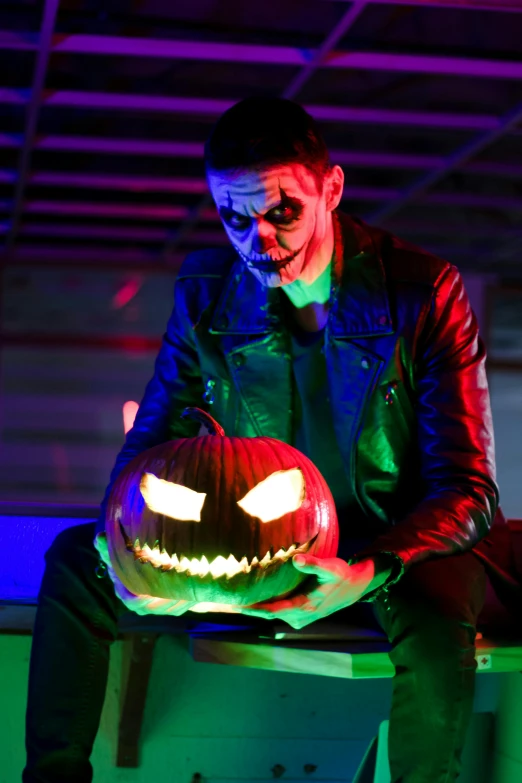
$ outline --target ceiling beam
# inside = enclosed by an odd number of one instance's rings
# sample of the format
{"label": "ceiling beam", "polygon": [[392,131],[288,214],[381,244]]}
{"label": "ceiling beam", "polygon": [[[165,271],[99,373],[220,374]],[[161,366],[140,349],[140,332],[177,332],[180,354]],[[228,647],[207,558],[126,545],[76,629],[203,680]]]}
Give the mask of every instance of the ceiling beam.
{"label": "ceiling beam", "polygon": [[[76,136],[49,135],[38,137],[35,142],[35,148],[44,151],[96,153],[118,155],[166,157],[197,158],[203,158],[203,143],[180,141],[175,141],[148,139],[130,139]],[[11,146],[9,136],[4,145]],[[0,146],[4,146],[2,135],[0,137]]]}
{"label": "ceiling beam", "polygon": [[[29,220],[19,231],[20,238],[29,237],[91,240],[106,240],[118,242],[163,243],[168,239],[169,231],[168,226],[159,227],[126,225],[117,225],[105,223],[83,224],[57,222],[47,223],[35,223]],[[460,227],[443,225],[439,222],[429,223],[425,222],[417,224],[413,221],[404,221],[400,224],[394,225],[394,231],[403,235],[424,237],[423,243],[452,239],[455,242],[470,243],[486,239],[495,240],[499,233],[499,226],[493,223],[471,227],[464,225]],[[184,240],[191,244],[196,243],[203,245],[219,245],[228,244],[228,240],[223,230],[220,228],[215,230],[210,229],[198,230],[197,234],[187,235]],[[522,229],[513,228],[509,231],[502,235],[513,240],[522,238]],[[0,235],[7,232],[9,224],[0,222]],[[106,215],[99,213],[97,217],[106,219]]]}
{"label": "ceiling beam", "polygon": [[[234,104],[235,100],[162,96],[154,96],[139,94],[106,93],[86,91],[57,90],[45,92],[42,101],[45,106],[122,111],[157,112],[171,114],[190,114],[215,119]],[[358,123],[376,125],[420,127],[462,130],[485,130],[497,127],[499,120],[495,115],[482,114],[404,110],[378,108],[317,105],[304,105],[304,108],[318,120],[325,122]],[[0,88],[0,103],[26,103],[29,91]]]}
{"label": "ceiling beam", "polygon": [[321,46],[302,68],[282,93],[282,98],[294,99],[301,90],[304,85],[320,67],[324,67],[331,56],[334,48],[339,41],[348,31],[356,21],[366,7],[368,0],[354,0],[349,9],[341,18],[337,24],[327,37]]}
{"label": "ceiling beam", "polygon": [[157,250],[148,250],[144,248],[108,248],[107,243],[86,247],[80,245],[76,242],[69,245],[60,244],[56,246],[48,243],[44,246],[32,245],[17,245],[8,260],[4,249],[0,247],[0,262],[17,264],[62,266],[69,268],[83,266],[91,268],[107,268],[111,266],[138,269],[145,271],[156,270],[177,269],[186,255],[182,253],[174,254],[170,256],[168,265],[160,264]]}
{"label": "ceiling beam", "polygon": [[[447,9],[465,10],[474,11],[490,11],[498,13],[522,13],[522,0],[400,0],[400,5],[405,6],[428,7]],[[399,0],[368,0],[368,4],[383,5],[397,5]],[[333,0],[336,2],[348,2],[351,0]]]}
{"label": "ceiling beam", "polygon": [[[81,34],[61,34],[54,37],[52,45],[52,53],[67,53],[97,56],[118,56],[156,58],[171,60],[196,60],[200,62],[224,62],[309,68],[311,61],[315,63],[313,68],[381,71],[403,73],[418,73],[485,78],[522,80],[522,63],[515,60],[509,61],[467,57],[454,57],[442,55],[432,55],[334,50],[333,46],[346,31],[340,25],[339,34],[325,52],[315,49],[298,47],[201,41],[195,41]],[[358,0],[350,9],[346,23],[346,30],[367,3]]]}
{"label": "ceiling beam", "polygon": [[[81,190],[85,189],[100,190],[119,190],[138,194],[159,192],[203,195],[207,193],[207,186],[204,178],[158,177],[146,177],[115,175],[102,175],[85,173],[37,172],[29,176],[28,183],[34,186],[45,187],[60,187]],[[521,208],[522,198],[515,196],[501,196],[494,194],[479,194],[472,192],[443,192],[429,193],[423,192],[419,197],[419,204],[425,204],[447,206],[465,206],[477,208],[508,210],[517,210]],[[396,188],[368,186],[346,186],[343,192],[343,199],[354,201],[377,201],[394,200],[402,197],[403,192]],[[5,172],[0,169],[0,182],[11,182],[15,176],[14,172]],[[151,205],[151,216],[159,205]],[[147,205],[142,205],[145,215],[148,209]],[[172,208],[161,205],[162,210]],[[111,204],[107,208],[110,214]]]}
{"label": "ceiling beam", "polygon": [[[150,221],[163,221],[167,222],[187,219],[190,209],[180,205],[158,204],[139,204],[96,202],[90,202],[43,200],[26,200],[24,208],[24,212],[29,215],[53,215],[79,217],[88,217],[112,219],[124,219]],[[208,222],[219,221],[217,211],[212,208],[202,214],[201,219]]]}
{"label": "ceiling beam", "polygon": [[[33,149],[56,152],[77,152],[128,156],[135,157],[142,156],[201,159],[203,155],[203,143],[192,142],[72,136],[50,135],[35,138]],[[399,153],[374,151],[357,151],[330,149],[330,157],[334,163],[357,168],[398,169],[428,169],[442,167],[447,159],[440,155]],[[464,163],[462,167],[466,172],[512,179],[522,178],[522,166],[498,161],[474,161]],[[21,146],[22,136],[18,134],[0,134],[0,148],[17,148]]]}
{"label": "ceiling beam", "polygon": [[[208,192],[205,178],[189,177],[154,177],[110,174],[106,175],[78,172],[40,171],[32,173],[29,177],[30,184],[35,186],[54,187],[120,190],[137,193],[150,192],[165,192],[189,194],[202,194]],[[7,177],[13,172],[4,172],[0,170],[0,182],[3,176]]]}
{"label": "ceiling beam", "polygon": [[[151,221],[166,222],[186,220],[190,212],[188,207],[164,204],[137,204],[94,202],[39,200],[29,200],[25,202],[24,213],[31,216],[38,215],[78,218],[89,217],[109,221],[117,219],[147,222]],[[491,217],[487,222],[480,218],[471,223],[471,215],[467,214],[464,218],[441,223],[427,215],[425,220],[401,218],[393,222],[394,230],[398,232],[420,235],[434,234],[439,235],[445,233],[454,236],[472,237],[495,236],[502,232],[511,237],[514,231],[518,237],[520,230],[510,226],[507,219],[494,221]],[[220,219],[215,208],[211,207],[200,216],[200,221],[208,223],[219,223]],[[8,211],[9,202],[0,202],[0,210]],[[85,224],[85,230],[89,231],[89,224]],[[445,197],[451,199],[451,193]],[[489,197],[492,205],[493,198]]]}
{"label": "ceiling beam", "polygon": [[[401,0],[400,5],[405,6],[424,8],[452,9],[462,11],[488,11],[498,13],[522,13],[522,0]],[[37,50],[39,43],[39,37],[37,33],[4,30],[0,32],[0,49],[21,50]],[[366,5],[397,5],[397,0],[366,0]],[[353,3],[353,0],[327,0],[335,2]]]}
{"label": "ceiling beam", "polygon": [[[90,109],[102,109],[110,111],[132,111],[191,114],[205,116],[215,119],[234,104],[235,100],[157,96],[137,94],[106,93],[64,90],[48,91],[44,99],[45,106],[59,107],[63,106]],[[374,124],[466,130],[489,129],[498,126],[498,117],[488,114],[481,114],[388,109],[380,108],[334,106],[317,105],[305,105],[304,108],[318,120],[329,122]]]}
{"label": "ceiling beam", "polygon": [[[154,192],[164,192],[190,194],[206,194],[208,190],[206,181],[204,177],[153,177],[118,175],[107,175],[86,173],[40,171],[29,175],[28,181],[32,186],[51,187],[59,187],[75,189],[118,190],[137,193]],[[344,191],[344,198],[355,198],[363,200],[376,200],[398,196],[399,190],[392,188],[365,186],[347,186]],[[12,181],[15,176],[14,172],[0,170],[0,181]]]}
{"label": "ceiling beam", "polygon": [[28,103],[30,99],[31,93],[30,89],[24,88],[18,88],[0,87],[0,104],[15,104],[24,105]]}
{"label": "ceiling beam", "polygon": [[59,0],[45,0],[32,85],[29,102],[26,109],[24,136],[19,158],[18,175],[16,181],[10,230],[6,240],[6,247],[8,254],[14,245],[22,213],[25,188],[29,177],[30,163],[47,70],[50,55],[51,43],[57,15]]}
{"label": "ceiling beam", "polygon": [[[366,4],[366,0],[356,0],[339,26],[332,33],[332,42],[328,38],[320,49],[299,47],[204,41],[159,39],[144,37],[111,36],[83,34],[59,34],[52,36],[51,53],[66,53],[96,56],[117,56],[155,58],[170,60],[189,60],[297,67],[314,70],[318,68],[379,71],[403,73],[429,74],[515,80],[522,80],[522,63],[515,60],[508,61],[495,59],[433,55],[334,50],[334,46],[360,14]],[[9,33],[0,36],[0,48],[35,48],[30,35]]]}
{"label": "ceiling beam", "polygon": [[[122,242],[163,243],[168,239],[169,231],[167,227],[116,226],[108,224],[103,225],[97,224],[92,225],[64,223],[31,223],[24,224],[19,233],[19,237],[50,237],[63,239],[100,240]],[[199,242],[206,245],[221,245],[229,242],[223,230],[205,230],[204,232],[198,231],[198,235],[184,238],[190,243]],[[6,224],[0,223],[0,234],[4,233]]]}
{"label": "ceiling beam", "polygon": [[420,178],[401,192],[399,196],[391,200],[380,209],[371,214],[368,219],[372,222],[381,223],[395,214],[407,204],[423,195],[434,185],[441,181],[456,169],[460,167],[472,158],[497,141],[522,120],[522,103],[509,112],[501,119],[497,128],[481,134],[456,150],[447,158],[443,166],[432,170]]}
{"label": "ceiling beam", "polygon": [[34,51],[38,49],[40,37],[38,33],[4,30],[0,30],[0,49],[7,50]]}

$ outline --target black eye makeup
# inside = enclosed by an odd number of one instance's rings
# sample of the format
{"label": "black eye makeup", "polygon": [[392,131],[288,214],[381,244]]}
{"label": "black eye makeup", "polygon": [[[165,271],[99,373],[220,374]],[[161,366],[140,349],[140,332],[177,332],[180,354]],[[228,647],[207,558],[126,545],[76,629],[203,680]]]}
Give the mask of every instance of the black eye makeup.
{"label": "black eye makeup", "polygon": [[[265,219],[274,224],[285,226],[297,221],[301,218],[304,208],[304,204],[299,200],[285,195],[281,202],[270,210],[265,215]],[[252,219],[251,217],[238,213],[229,207],[221,207],[218,212],[226,225],[235,230],[245,230],[250,226]]]}
{"label": "black eye makeup", "polygon": [[298,199],[292,199],[288,197],[277,206],[272,209],[267,213],[266,218],[271,222],[280,225],[287,225],[300,219],[303,211],[304,205]]}
{"label": "black eye makeup", "polygon": [[220,208],[219,213],[224,222],[230,227],[237,230],[246,230],[249,226],[252,220],[248,216],[242,215],[228,208]]}

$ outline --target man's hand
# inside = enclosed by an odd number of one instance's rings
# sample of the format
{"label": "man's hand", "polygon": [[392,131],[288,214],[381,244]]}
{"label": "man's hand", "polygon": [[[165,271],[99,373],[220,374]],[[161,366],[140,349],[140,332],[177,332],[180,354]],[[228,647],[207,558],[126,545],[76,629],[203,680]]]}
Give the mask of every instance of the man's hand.
{"label": "man's hand", "polygon": [[339,558],[320,559],[313,556],[304,554],[293,557],[293,566],[304,573],[316,576],[317,582],[309,591],[284,599],[279,599],[255,604],[250,607],[244,607],[240,613],[272,620],[278,618],[286,622],[295,629],[299,629],[311,623],[357,602],[367,593],[375,589],[385,582],[392,571],[376,567],[376,560],[369,558],[352,565]]}

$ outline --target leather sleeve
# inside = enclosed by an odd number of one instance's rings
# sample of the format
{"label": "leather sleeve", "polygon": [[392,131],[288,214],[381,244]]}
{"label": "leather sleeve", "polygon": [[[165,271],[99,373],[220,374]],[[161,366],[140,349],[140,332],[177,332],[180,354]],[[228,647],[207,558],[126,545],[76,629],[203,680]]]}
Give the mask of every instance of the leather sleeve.
{"label": "leather sleeve", "polygon": [[357,555],[357,560],[378,553],[387,553],[401,559],[404,569],[435,556],[446,556],[469,550],[486,535],[492,523],[498,504],[498,490],[496,482],[493,427],[485,365],[485,349],[478,333],[478,326],[458,270],[452,265],[443,272],[435,286],[431,300],[417,327],[414,372],[417,386],[416,403],[418,448],[424,497],[411,512]]}
{"label": "leather sleeve", "polygon": [[153,446],[177,437],[185,437],[197,434],[198,423],[182,421],[179,417],[186,406],[201,406],[203,386],[193,335],[192,325],[188,316],[184,294],[185,280],[179,280],[174,287],[174,305],[155,364],[154,374],[147,386],[132,428],[127,434],[125,442],[115,461],[100,509],[95,535],[104,530],[106,505],[113,483],[123,468],[138,454]]}

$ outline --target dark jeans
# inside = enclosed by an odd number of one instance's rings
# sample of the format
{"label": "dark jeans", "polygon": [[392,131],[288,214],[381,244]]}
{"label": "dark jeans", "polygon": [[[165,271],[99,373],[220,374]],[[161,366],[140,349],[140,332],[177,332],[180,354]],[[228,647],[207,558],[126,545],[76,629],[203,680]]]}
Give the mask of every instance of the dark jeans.
{"label": "dark jeans", "polygon": [[[458,778],[461,751],[472,710],[476,662],[474,645],[476,622],[484,601],[486,578],[483,565],[472,553],[434,560],[413,567],[389,593],[389,601],[375,603],[376,616],[392,643],[391,658],[396,668],[390,719],[389,752],[393,783],[448,783]],[[40,592],[31,655],[26,730],[27,764],[22,775],[23,783],[91,783],[93,772],[89,759],[98,728],[105,694],[111,645],[116,637],[118,616],[127,610],[115,595],[109,577],[99,578],[94,573],[100,559],[93,545],[94,524],[85,524],[60,532],[46,554],[46,569]]]}

